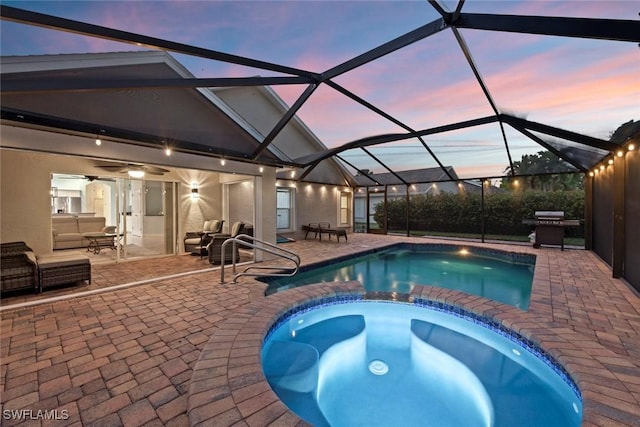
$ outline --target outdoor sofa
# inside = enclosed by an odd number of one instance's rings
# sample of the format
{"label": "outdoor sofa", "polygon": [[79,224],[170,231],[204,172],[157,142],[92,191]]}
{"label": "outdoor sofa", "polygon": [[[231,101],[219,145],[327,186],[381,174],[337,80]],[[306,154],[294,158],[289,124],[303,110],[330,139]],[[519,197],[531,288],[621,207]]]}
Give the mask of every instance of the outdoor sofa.
{"label": "outdoor sofa", "polygon": [[66,217],[52,217],[52,226],[53,250],[87,247],[90,243],[89,239],[83,237],[83,233],[93,233],[106,232],[110,229],[104,226],[106,221],[104,217],[64,216]]}

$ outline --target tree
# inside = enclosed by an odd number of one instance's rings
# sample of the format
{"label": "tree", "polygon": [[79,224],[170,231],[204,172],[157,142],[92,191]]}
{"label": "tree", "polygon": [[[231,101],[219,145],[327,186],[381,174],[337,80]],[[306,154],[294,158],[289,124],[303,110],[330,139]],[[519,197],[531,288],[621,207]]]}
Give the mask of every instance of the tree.
{"label": "tree", "polygon": [[[572,173],[561,173],[575,171],[574,167],[552,153],[547,151],[541,151],[535,154],[526,154],[522,156],[521,160],[513,162],[513,169],[509,166],[503,172],[509,176],[501,181],[500,188],[514,188],[514,180],[518,179],[519,186],[524,189],[550,191],[571,190],[584,188],[584,175],[578,172]],[[519,178],[513,178],[513,174]]]}

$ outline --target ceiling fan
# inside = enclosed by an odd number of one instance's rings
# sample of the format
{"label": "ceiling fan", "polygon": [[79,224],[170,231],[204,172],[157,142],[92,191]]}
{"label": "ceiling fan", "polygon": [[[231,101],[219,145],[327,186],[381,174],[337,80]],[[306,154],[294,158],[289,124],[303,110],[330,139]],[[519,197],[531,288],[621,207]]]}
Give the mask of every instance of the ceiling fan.
{"label": "ceiling fan", "polygon": [[158,175],[162,175],[165,173],[169,172],[169,170],[154,166],[145,165],[141,164],[127,163],[105,163],[95,165],[95,167],[111,172],[120,173],[128,173],[132,176],[135,176],[137,172],[141,178],[145,174]]}
{"label": "ceiling fan", "polygon": [[88,180],[89,182],[98,181],[102,181],[115,182],[115,178],[102,177],[94,175],[74,175],[64,174],[55,175],[57,179],[68,179],[77,180],[79,179],[84,180]]}

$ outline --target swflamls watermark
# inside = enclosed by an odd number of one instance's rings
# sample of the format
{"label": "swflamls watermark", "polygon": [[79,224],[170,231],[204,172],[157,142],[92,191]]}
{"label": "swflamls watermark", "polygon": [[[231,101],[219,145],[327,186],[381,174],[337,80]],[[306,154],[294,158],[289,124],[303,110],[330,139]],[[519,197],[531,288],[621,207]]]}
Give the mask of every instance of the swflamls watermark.
{"label": "swflamls watermark", "polygon": [[56,410],[34,410],[28,409],[12,410],[4,409],[2,412],[2,419],[7,420],[66,420],[70,417],[68,409]]}

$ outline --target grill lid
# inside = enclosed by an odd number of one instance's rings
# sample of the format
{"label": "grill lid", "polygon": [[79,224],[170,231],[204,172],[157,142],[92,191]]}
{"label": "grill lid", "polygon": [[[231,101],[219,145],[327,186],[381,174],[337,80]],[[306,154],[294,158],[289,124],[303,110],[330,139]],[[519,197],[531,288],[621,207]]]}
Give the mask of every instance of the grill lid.
{"label": "grill lid", "polygon": [[536,211],[535,214],[536,219],[541,220],[564,220],[564,212],[562,211]]}

